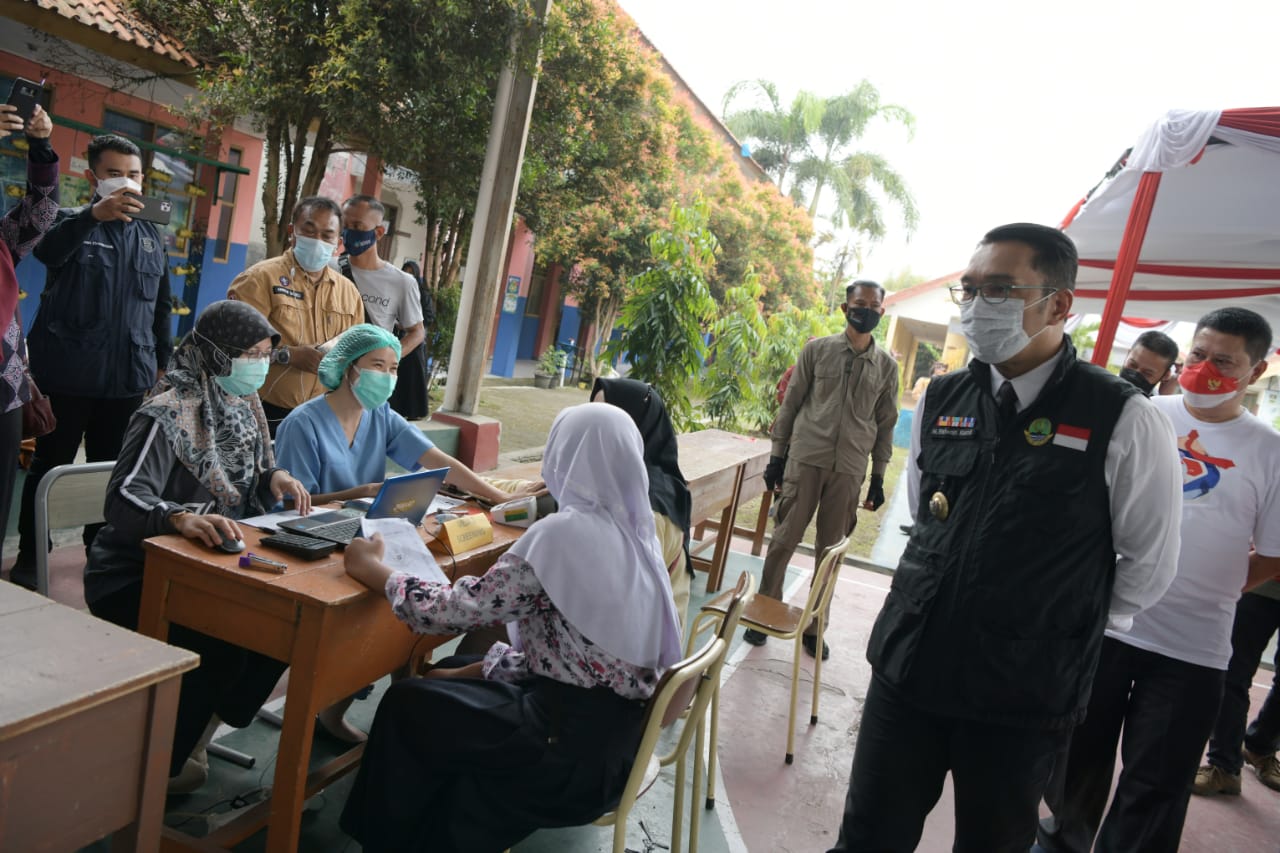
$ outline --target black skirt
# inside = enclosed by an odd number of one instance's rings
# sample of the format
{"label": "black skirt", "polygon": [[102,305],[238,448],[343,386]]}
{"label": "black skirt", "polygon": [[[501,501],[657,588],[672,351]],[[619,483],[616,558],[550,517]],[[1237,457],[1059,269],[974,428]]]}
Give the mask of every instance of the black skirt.
{"label": "black skirt", "polygon": [[428,415],[429,407],[425,353],[425,345],[420,345],[399,361],[396,385],[389,401],[392,409],[408,420],[420,419]]}
{"label": "black skirt", "polygon": [[622,698],[608,689],[585,689],[542,678],[518,685],[480,679],[414,679],[393,683],[379,705],[356,781],[341,817],[341,828],[360,842],[365,853],[500,853],[541,827],[586,825],[617,806],[638,746],[643,723],[644,703]]}

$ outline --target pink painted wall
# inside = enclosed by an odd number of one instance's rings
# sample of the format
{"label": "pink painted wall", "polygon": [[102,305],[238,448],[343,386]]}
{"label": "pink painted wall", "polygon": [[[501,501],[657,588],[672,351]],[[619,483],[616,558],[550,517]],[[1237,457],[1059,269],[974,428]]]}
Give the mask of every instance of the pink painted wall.
{"label": "pink painted wall", "polygon": [[[173,127],[186,127],[184,123],[161,105],[130,95],[111,91],[100,84],[66,73],[46,68],[28,60],[6,52],[0,52],[0,68],[6,73],[36,80],[47,78],[45,85],[51,92],[51,106],[53,114],[97,127],[102,126],[104,109],[111,109],[146,121]],[[233,222],[231,239],[233,243],[247,243],[250,236],[253,206],[257,203],[255,184],[263,160],[261,139],[229,128],[224,132],[218,160],[225,161],[233,145],[242,151],[241,165],[251,171],[238,182],[236,197],[237,214]],[[50,142],[61,156],[61,173],[72,174],[71,157],[86,158],[91,134],[55,125]]]}

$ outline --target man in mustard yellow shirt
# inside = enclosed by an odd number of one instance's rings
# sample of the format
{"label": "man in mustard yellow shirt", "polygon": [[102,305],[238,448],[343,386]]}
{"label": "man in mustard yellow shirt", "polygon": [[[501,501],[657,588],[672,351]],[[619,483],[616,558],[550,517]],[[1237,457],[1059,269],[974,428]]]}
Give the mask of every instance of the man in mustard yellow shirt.
{"label": "man in mustard yellow shirt", "polygon": [[319,346],[364,320],[363,305],[355,284],[328,265],[340,243],[341,209],[334,200],[323,197],[307,197],[297,203],[289,230],[290,246],[280,257],[264,259],[237,276],[228,290],[228,298],[247,302],[265,315],[281,337],[281,346],[274,352],[268,376],[259,393],[273,438],[280,421],[293,409],[325,391],[316,374],[323,354]]}

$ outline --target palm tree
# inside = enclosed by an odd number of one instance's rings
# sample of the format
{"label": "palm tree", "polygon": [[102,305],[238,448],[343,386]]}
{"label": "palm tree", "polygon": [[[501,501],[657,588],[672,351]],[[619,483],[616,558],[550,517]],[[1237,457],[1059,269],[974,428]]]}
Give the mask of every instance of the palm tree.
{"label": "palm tree", "polygon": [[886,197],[900,208],[906,229],[913,232],[918,222],[918,210],[903,178],[879,154],[848,150],[864,133],[872,120],[880,118],[902,124],[912,134],[915,117],[902,106],[881,103],[878,89],[866,80],[847,93],[824,99],[802,90],[788,108],[783,110],[773,83],[762,81],[736,83],[725,97],[725,111],[738,93],[753,87],[766,96],[770,109],[751,109],[726,115],[725,122],[736,135],[759,141],[754,156],[785,192],[783,177],[791,176],[790,196],[799,204],[807,203],[810,217],[819,216],[824,188],[832,187],[835,198],[829,217],[834,228],[846,227],[865,234],[873,243],[883,237],[886,230],[880,197]]}
{"label": "palm tree", "polygon": [[[742,139],[757,141],[750,154],[773,179],[781,190],[793,164],[809,155],[809,140],[821,124],[825,101],[810,92],[800,91],[788,107],[782,107],[776,86],[768,80],[740,81],[731,87],[724,97],[722,110],[725,114],[725,123],[735,135]],[[753,89],[767,101],[767,108],[758,106],[729,114],[729,106],[738,96]]]}

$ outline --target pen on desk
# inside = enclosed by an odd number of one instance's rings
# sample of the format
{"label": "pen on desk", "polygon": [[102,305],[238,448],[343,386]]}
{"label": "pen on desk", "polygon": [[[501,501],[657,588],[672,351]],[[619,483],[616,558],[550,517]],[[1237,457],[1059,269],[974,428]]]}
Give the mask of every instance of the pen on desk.
{"label": "pen on desk", "polygon": [[246,553],[239,558],[239,565],[241,568],[250,569],[275,573],[284,573],[287,568],[287,564],[273,560],[251,553]]}

